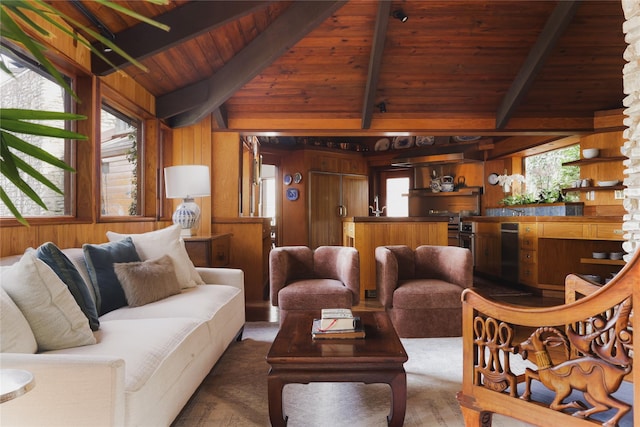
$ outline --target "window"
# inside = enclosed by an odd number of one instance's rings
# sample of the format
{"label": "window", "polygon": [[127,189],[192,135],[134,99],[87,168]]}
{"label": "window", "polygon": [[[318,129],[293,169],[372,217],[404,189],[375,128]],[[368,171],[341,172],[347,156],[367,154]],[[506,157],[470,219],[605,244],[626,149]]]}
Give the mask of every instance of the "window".
{"label": "window", "polygon": [[401,177],[397,178],[386,178],[386,216],[391,217],[405,217],[409,216],[408,203],[408,196],[410,184],[410,178],[406,177]]}
{"label": "window", "polygon": [[[540,200],[551,200],[560,196],[560,190],[563,188],[571,187],[571,183],[579,178],[580,174],[580,169],[576,166],[562,166],[563,163],[580,159],[580,145],[573,145],[568,147],[550,151],[536,155],[526,157],[524,165],[525,171],[527,193],[535,197]],[[568,193],[566,197],[566,201],[575,201],[574,198],[580,198],[576,194]]]}
{"label": "window", "polygon": [[[70,112],[71,106],[70,96],[45,72],[38,67],[35,63],[3,46],[1,54],[5,65],[11,70],[13,77],[0,70],[0,105],[4,108],[10,108],[47,111]],[[41,207],[26,196],[4,177],[0,174],[0,184],[23,217],[46,217],[72,215],[73,188],[72,184],[73,174],[31,157],[10,149],[55,184],[65,194],[59,194],[27,175],[22,173],[23,178],[43,200],[48,210]],[[68,164],[72,163],[73,142],[56,138],[19,134],[20,138],[45,150]],[[71,128],[69,123],[47,120],[42,124],[62,128]],[[13,216],[4,204],[0,202],[0,216],[5,217]]]}
{"label": "window", "polygon": [[101,128],[101,146],[100,150],[101,166],[100,186],[101,208],[101,216],[138,216],[142,211],[140,204],[141,194],[140,164],[144,164],[141,160],[141,134],[142,128],[140,119],[130,117],[103,103],[101,114],[100,124]]}

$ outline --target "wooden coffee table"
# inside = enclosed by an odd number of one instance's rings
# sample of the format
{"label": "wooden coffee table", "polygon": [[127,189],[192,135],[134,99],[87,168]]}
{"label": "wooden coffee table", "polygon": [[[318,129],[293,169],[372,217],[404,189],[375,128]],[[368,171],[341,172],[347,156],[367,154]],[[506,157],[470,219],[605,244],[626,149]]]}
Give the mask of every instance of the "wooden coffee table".
{"label": "wooden coffee table", "polygon": [[384,383],[389,384],[391,391],[391,409],[387,419],[389,426],[403,426],[405,414],[407,394],[406,375],[403,364],[409,359],[396,333],[386,312],[382,311],[353,312],[363,320],[367,338],[361,339],[314,340],[311,335],[312,321],[319,316],[319,312],[288,313],[266,357],[271,368],[268,377],[268,389],[269,415],[272,426],[286,426],[287,420],[283,413],[282,391],[285,385],[291,383],[307,384],[311,382],[345,382]]}

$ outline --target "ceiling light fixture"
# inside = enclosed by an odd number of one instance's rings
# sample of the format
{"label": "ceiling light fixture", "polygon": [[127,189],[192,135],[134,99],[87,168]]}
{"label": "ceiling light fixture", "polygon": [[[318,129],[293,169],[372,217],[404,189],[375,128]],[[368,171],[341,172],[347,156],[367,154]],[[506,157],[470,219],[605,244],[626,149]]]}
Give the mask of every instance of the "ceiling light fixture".
{"label": "ceiling light fixture", "polygon": [[408,20],[408,16],[401,10],[403,9],[400,9],[393,11],[392,16],[397,19],[404,23],[405,22]]}
{"label": "ceiling light fixture", "polygon": [[376,105],[379,109],[380,113],[386,113],[386,106],[385,102],[382,102]]}

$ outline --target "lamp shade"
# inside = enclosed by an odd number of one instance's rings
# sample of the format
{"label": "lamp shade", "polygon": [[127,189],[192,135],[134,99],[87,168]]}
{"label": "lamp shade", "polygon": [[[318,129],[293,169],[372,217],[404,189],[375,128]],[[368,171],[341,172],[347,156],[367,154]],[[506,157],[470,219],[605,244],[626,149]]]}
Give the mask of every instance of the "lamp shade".
{"label": "lamp shade", "polygon": [[210,196],[210,184],[209,167],[205,165],[182,165],[167,167],[164,169],[165,177],[166,198],[189,198],[206,196]]}

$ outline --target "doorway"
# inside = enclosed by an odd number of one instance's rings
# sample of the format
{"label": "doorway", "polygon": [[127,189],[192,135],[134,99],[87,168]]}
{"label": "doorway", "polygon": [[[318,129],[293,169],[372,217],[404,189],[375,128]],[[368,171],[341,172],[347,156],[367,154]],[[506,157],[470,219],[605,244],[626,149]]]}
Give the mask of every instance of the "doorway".
{"label": "doorway", "polygon": [[261,167],[261,190],[259,208],[259,216],[264,217],[271,218],[270,224],[271,228],[270,230],[271,244],[272,249],[278,245],[278,226],[279,224],[277,218],[279,217],[277,208],[278,202],[276,187],[276,181],[278,174],[278,169],[276,165],[263,163]]}

